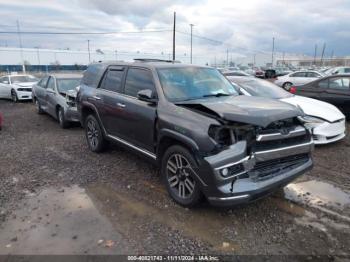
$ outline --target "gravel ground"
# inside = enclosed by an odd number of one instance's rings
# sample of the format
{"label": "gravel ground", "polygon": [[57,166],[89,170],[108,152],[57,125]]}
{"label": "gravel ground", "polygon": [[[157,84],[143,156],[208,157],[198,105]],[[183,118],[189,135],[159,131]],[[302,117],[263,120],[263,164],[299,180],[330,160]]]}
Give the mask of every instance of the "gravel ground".
{"label": "gravel ground", "polygon": [[[249,205],[239,206],[232,209],[219,209],[211,207],[206,203],[195,209],[189,210],[178,206],[171,201],[162,185],[157,169],[144,160],[117,146],[110,146],[109,150],[101,154],[94,154],[88,150],[82,129],[78,125],[66,130],[61,129],[54,119],[46,115],[37,115],[31,102],[15,104],[0,99],[0,111],[4,116],[4,126],[0,134],[0,240],[11,242],[11,237],[1,234],[11,220],[15,219],[21,208],[45,190],[56,190],[64,192],[75,186],[82,188],[100,214],[110,222],[116,234],[123,239],[125,250],[132,250],[138,253],[155,254],[250,254],[270,255],[274,254],[319,256],[323,255],[338,256],[350,255],[350,217],[349,206],[339,206],[311,205],[308,201],[292,202],[285,198],[283,190],[267,198]],[[298,182],[318,180],[334,186],[346,195],[350,190],[348,164],[350,160],[350,142],[348,138],[338,143],[327,146],[317,147],[314,154],[316,168],[300,178]],[[18,231],[13,245],[20,244],[22,232]],[[96,243],[96,239],[92,237],[91,242]],[[40,200],[37,206],[40,210]]]}

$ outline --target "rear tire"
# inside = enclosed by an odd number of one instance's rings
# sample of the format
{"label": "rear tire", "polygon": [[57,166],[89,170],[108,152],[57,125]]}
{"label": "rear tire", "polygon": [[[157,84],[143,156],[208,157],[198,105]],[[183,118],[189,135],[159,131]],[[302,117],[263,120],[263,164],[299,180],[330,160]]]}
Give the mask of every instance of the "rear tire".
{"label": "rear tire", "polygon": [[17,94],[15,90],[11,90],[11,98],[14,103],[17,103],[18,102],[18,98]]}
{"label": "rear tire", "polygon": [[60,107],[59,108],[57,111],[57,117],[59,124],[61,127],[61,128],[65,129],[69,127],[69,123],[65,118],[64,113],[64,109]]}
{"label": "rear tire", "polygon": [[92,152],[97,152],[95,153],[101,152],[105,149],[106,143],[106,141],[103,134],[102,129],[98,121],[94,115],[90,115],[86,117],[84,125],[85,133],[88,144],[89,147]]}
{"label": "rear tire", "polygon": [[284,83],[282,87],[286,90],[289,91],[293,84],[289,82],[285,82],[287,83]]}
{"label": "rear tire", "polygon": [[169,147],[162,158],[161,173],[163,178],[168,192],[172,199],[177,203],[185,207],[193,207],[197,205],[201,202],[202,198],[202,194],[200,188],[199,183],[194,172],[197,168],[196,163],[191,153],[185,148],[178,145]]}

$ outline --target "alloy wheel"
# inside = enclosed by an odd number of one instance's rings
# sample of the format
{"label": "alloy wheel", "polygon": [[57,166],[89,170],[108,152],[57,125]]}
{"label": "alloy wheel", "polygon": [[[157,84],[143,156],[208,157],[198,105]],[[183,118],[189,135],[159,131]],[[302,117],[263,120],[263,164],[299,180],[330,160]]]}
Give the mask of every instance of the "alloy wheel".
{"label": "alloy wheel", "polygon": [[188,160],[183,155],[179,154],[174,154],[170,156],[167,162],[166,173],[167,171],[167,180],[169,184],[171,190],[179,197],[183,199],[190,198],[193,193],[195,189],[196,183],[193,177],[194,172]]}
{"label": "alloy wheel", "polygon": [[91,120],[89,120],[87,124],[87,134],[88,140],[90,144],[90,146],[94,149],[98,146],[99,132],[97,127],[95,121]]}

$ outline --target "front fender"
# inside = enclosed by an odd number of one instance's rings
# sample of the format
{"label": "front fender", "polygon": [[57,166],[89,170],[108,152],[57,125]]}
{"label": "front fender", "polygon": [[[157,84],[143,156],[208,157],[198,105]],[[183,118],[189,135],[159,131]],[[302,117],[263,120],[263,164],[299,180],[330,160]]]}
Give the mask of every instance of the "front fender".
{"label": "front fender", "polygon": [[179,141],[189,147],[189,149],[194,150],[192,151],[196,152],[199,150],[199,147],[196,142],[192,139],[180,133],[173,130],[167,129],[161,129],[159,133],[159,141],[161,141],[164,137],[168,137]]}

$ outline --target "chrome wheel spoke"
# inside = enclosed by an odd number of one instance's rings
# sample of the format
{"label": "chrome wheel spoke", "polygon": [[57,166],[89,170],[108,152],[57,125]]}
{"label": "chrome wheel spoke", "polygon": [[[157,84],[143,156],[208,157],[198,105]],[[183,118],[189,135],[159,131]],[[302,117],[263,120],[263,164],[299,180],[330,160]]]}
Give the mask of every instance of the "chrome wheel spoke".
{"label": "chrome wheel spoke", "polygon": [[167,165],[167,169],[173,173],[176,174],[177,168],[176,164],[175,164],[170,160],[169,160]]}
{"label": "chrome wheel spoke", "polygon": [[178,155],[178,154],[174,156],[175,158],[177,168],[182,168],[183,164],[182,166],[182,159],[181,155]]}
{"label": "chrome wheel spoke", "polygon": [[179,189],[178,187],[179,191],[179,196],[183,198],[186,198],[185,186],[184,182],[180,182],[179,185]]}
{"label": "chrome wheel spoke", "polygon": [[168,179],[170,186],[171,187],[173,188],[178,185],[179,181],[178,177],[176,175],[174,176],[173,176]]}
{"label": "chrome wheel spoke", "polygon": [[184,182],[184,184],[189,192],[191,195],[193,191],[194,191],[195,185],[189,178],[186,178]]}

